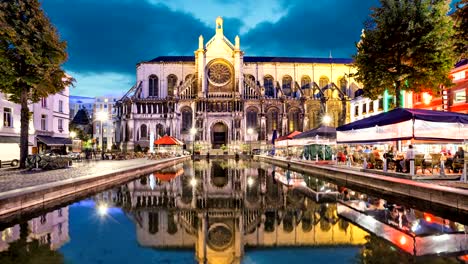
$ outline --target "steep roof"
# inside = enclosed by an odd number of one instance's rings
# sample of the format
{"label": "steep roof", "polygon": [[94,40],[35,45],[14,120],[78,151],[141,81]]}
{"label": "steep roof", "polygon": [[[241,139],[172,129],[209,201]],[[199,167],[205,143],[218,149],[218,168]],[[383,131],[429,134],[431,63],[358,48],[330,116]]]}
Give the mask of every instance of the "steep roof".
{"label": "steep roof", "polygon": [[[329,63],[348,64],[353,63],[353,59],[343,58],[325,58],[303,57],[276,57],[254,56],[244,56],[244,63],[269,63],[273,62],[296,63]],[[195,62],[195,56],[160,56],[146,62]]]}
{"label": "steep roof", "polygon": [[78,111],[75,115],[72,121],[73,124],[82,125],[86,125],[90,124],[90,122],[87,111],[85,108],[83,108],[79,110]]}

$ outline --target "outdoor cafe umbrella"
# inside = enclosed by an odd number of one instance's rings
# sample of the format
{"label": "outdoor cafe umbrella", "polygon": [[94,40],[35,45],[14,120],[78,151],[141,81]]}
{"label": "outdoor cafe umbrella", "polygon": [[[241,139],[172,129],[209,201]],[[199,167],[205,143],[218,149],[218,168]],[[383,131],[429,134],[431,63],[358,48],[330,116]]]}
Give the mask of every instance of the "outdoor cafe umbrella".
{"label": "outdoor cafe umbrella", "polygon": [[183,145],[183,143],[177,139],[171,136],[166,135],[154,141],[154,144],[159,146],[162,145]]}

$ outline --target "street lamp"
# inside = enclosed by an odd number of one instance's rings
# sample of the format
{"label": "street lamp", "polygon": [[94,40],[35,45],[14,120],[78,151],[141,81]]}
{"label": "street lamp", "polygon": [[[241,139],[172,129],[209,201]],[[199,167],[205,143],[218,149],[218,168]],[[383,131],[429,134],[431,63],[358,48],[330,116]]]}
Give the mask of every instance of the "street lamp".
{"label": "street lamp", "polygon": [[192,154],[193,158],[195,154],[194,151],[194,146],[195,138],[197,131],[198,130],[194,127],[193,126],[190,130],[190,134],[193,136],[192,141]]}
{"label": "street lamp", "polygon": [[100,120],[101,138],[101,156],[103,160],[104,158],[104,153],[103,136],[103,122],[108,120],[108,113],[104,111],[101,111],[96,113],[96,118],[99,122]]}
{"label": "street lamp", "polygon": [[250,155],[252,155],[252,141],[251,136],[253,133],[254,132],[252,128],[248,128],[247,131],[248,136],[249,134],[249,142],[250,148],[249,146],[250,151]]}
{"label": "street lamp", "polygon": [[74,139],[76,136],[77,135],[75,131],[71,131],[70,134],[71,139]]}

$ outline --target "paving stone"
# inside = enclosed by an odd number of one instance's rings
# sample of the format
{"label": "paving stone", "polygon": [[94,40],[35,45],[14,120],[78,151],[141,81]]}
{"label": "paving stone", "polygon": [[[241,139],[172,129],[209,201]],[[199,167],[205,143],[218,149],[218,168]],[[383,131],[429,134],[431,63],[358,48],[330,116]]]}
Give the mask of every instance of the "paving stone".
{"label": "paving stone", "polygon": [[75,162],[71,168],[45,171],[33,171],[13,169],[0,169],[0,191],[1,192],[48,183],[84,176],[97,173],[106,173],[138,165],[143,165],[149,162],[145,157],[140,159],[126,160],[115,160],[93,161],[89,161]]}

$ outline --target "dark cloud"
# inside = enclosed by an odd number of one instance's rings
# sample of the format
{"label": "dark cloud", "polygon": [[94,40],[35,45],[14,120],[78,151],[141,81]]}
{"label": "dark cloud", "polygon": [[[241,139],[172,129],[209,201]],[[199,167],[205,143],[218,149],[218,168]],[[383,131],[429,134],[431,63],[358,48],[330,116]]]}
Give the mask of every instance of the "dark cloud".
{"label": "dark cloud", "polygon": [[283,8],[288,9],[288,14],[275,23],[266,22],[259,24],[244,35],[242,41],[243,48],[247,55],[294,56],[328,57],[331,50],[333,57],[351,57],[355,52],[355,47],[354,43],[358,41],[360,36],[363,21],[369,16],[371,7],[378,5],[378,1],[346,0],[348,1],[336,0],[313,1],[306,0],[297,2],[285,1],[282,2]]}
{"label": "dark cloud", "polygon": [[[77,72],[106,72],[135,73],[135,63],[144,60],[148,60],[160,55],[192,55],[198,44],[198,35],[203,34],[206,38],[214,33],[214,29],[208,27],[201,21],[186,13],[174,11],[163,5],[152,5],[145,1],[113,0],[109,1],[83,0],[79,1],[59,0],[48,0],[43,2],[43,7],[51,20],[57,27],[63,38],[68,42],[69,60],[66,65],[66,69]],[[235,32],[240,31],[235,27],[241,24],[234,19],[229,21],[234,21],[233,25],[229,25]]]}

